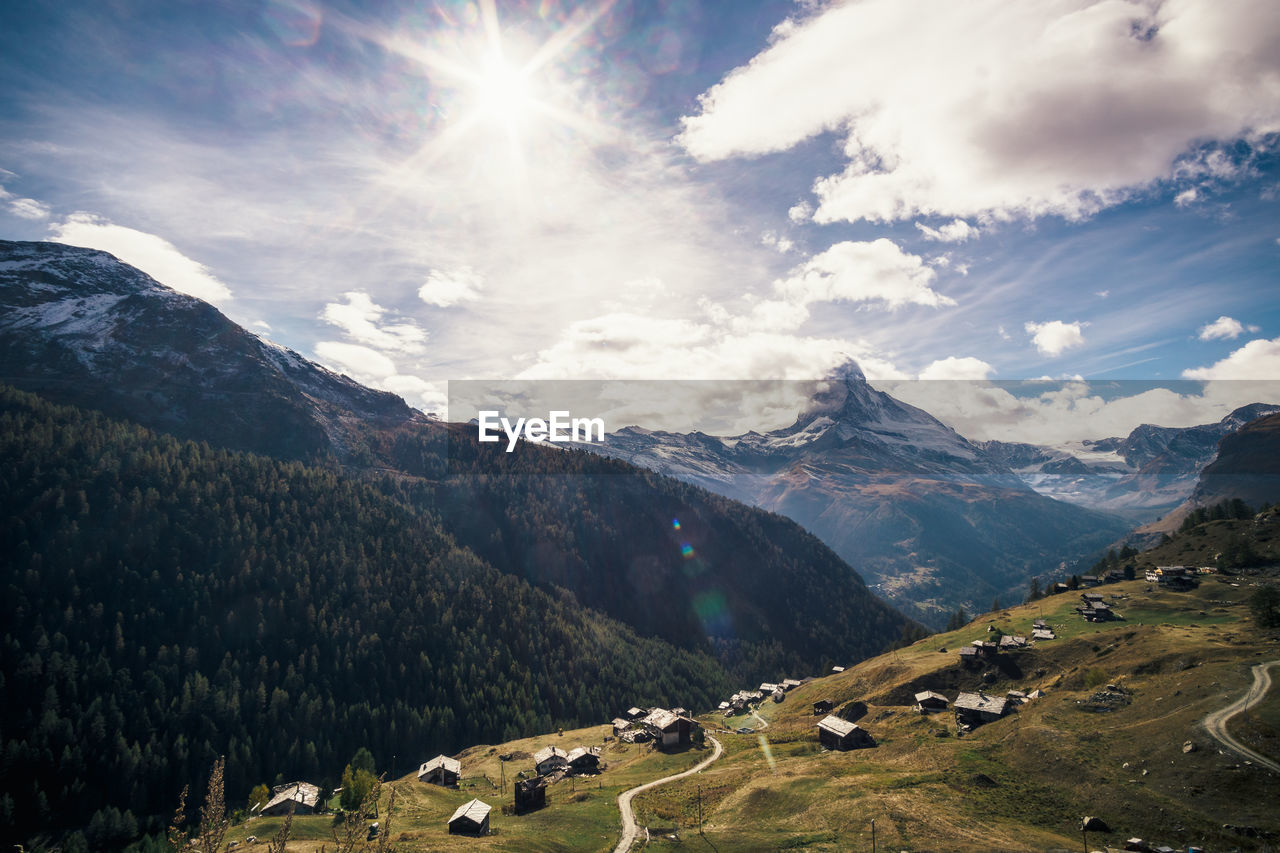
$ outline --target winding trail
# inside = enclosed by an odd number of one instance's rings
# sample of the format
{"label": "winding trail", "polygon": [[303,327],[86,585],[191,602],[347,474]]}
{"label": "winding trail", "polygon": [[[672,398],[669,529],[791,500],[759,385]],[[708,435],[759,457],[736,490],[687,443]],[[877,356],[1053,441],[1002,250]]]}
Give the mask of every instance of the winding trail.
{"label": "winding trail", "polygon": [[1280,659],[1252,666],[1254,682],[1246,694],[1235,702],[1206,716],[1203,722],[1205,728],[1210,735],[1220,743],[1240,755],[1275,772],[1280,773],[1280,763],[1261,755],[1242,744],[1227,731],[1226,725],[1230,719],[1258,704],[1271,686],[1270,667],[1280,664]]}
{"label": "winding trail", "polygon": [[757,709],[753,707],[751,710],[751,715],[761,724],[755,731],[761,731],[768,728],[769,723],[764,718],[760,716]]}
{"label": "winding trail", "polygon": [[638,836],[639,830],[631,805],[634,796],[646,790],[698,773],[717,760],[723,752],[721,744],[715,737],[707,735],[707,739],[713,744],[713,751],[710,756],[689,770],[648,782],[621,793],[618,798],[619,809],[621,813],[623,830],[620,840],[614,849],[614,853],[628,853]]}

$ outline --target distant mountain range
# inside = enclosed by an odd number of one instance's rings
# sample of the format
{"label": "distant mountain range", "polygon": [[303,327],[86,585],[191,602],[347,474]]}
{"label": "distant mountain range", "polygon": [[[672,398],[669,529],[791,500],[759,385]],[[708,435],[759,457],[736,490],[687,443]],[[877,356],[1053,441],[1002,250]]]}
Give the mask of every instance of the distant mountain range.
{"label": "distant mountain range", "polygon": [[1254,403],[1231,412],[1219,422],[1183,428],[1140,425],[1126,436],[1085,441],[1060,449],[1031,444],[989,441],[978,444],[987,455],[1008,465],[1024,482],[1041,493],[1068,502],[1115,513],[1136,523],[1148,522],[1187,501],[1195,489],[1202,469],[1216,458],[1221,439],[1264,415],[1280,412],[1278,404]]}
{"label": "distant mountain range", "polygon": [[871,387],[858,367],[846,364],[790,428],[726,437],[625,428],[615,431],[596,451],[696,484],[792,518],[810,530],[861,571],[880,593],[911,615],[937,627],[959,606],[982,611],[998,596],[1005,602],[1024,597],[1029,576],[1055,571],[1065,561],[1085,556],[1110,543],[1127,528],[1121,519],[1042,496],[1024,482],[998,454],[967,440],[926,412]]}
{"label": "distant mountain range", "polygon": [[[624,428],[595,451],[791,518],[816,535],[873,584],[879,594],[919,620],[939,627],[954,609],[984,610],[994,598],[1020,600],[1031,576],[1058,573],[1077,560],[1090,559],[1133,526],[1176,507],[1191,496],[1201,469],[1214,458],[1218,440],[1248,421],[1280,407],[1258,404],[1240,409],[1219,423],[1183,429],[1143,425],[1124,438],[1092,440],[1064,450],[1017,443],[969,441],[926,412],[871,387],[851,363],[789,428],[725,437]],[[356,471],[397,470],[437,483],[428,511],[451,513],[466,543],[508,571],[575,590],[589,602],[643,630],[666,630],[686,641],[697,620],[691,615],[655,620],[648,597],[609,589],[574,537],[562,534],[546,557],[532,561],[512,543],[534,540],[534,532],[496,534],[471,516],[467,500],[512,503],[481,478],[448,479],[445,469],[447,427],[412,409],[394,394],[371,390],[240,328],[202,301],[175,293],[104,253],[47,243],[2,243],[0,255],[0,377],[54,400],[94,408],[178,435],[288,459],[329,460]],[[623,578],[636,577],[621,555],[603,556]],[[558,504],[545,484],[541,499]]]}

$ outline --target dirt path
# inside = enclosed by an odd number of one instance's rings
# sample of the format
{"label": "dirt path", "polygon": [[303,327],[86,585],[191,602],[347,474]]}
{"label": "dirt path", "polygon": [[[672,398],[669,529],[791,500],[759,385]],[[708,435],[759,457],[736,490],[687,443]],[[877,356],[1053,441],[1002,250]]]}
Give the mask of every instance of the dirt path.
{"label": "dirt path", "polygon": [[753,708],[751,710],[751,715],[761,724],[755,731],[761,731],[767,728],[769,724],[764,718],[760,716],[757,709]]}
{"label": "dirt path", "polygon": [[1280,763],[1259,754],[1240,743],[1227,730],[1226,724],[1230,719],[1258,704],[1271,686],[1270,667],[1280,663],[1280,659],[1252,666],[1254,681],[1247,694],[1235,702],[1205,717],[1204,725],[1209,734],[1223,745],[1253,762],[1280,773]]}
{"label": "dirt path", "polygon": [[628,790],[619,795],[618,802],[622,818],[623,831],[619,842],[613,853],[628,853],[638,837],[639,831],[631,805],[634,796],[644,791],[700,772],[719,758],[723,751],[720,742],[708,734],[707,738],[713,745],[713,751],[710,756],[689,770],[649,782]]}

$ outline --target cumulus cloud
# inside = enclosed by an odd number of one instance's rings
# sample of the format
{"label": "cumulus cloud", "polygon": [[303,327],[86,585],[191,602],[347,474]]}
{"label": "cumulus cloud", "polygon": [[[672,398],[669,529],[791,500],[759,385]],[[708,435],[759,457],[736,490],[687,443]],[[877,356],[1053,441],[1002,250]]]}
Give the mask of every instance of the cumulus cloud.
{"label": "cumulus cloud", "polygon": [[1174,204],[1178,207],[1182,208],[1187,207],[1196,202],[1199,197],[1199,191],[1194,186],[1178,193],[1174,198]]}
{"label": "cumulus cloud", "polygon": [[1083,218],[1163,179],[1227,177],[1240,168],[1232,157],[1204,142],[1256,138],[1280,130],[1280,5],[1268,0],[1172,0],[1160,4],[1133,0],[1052,0],[1013,4],[1000,0],[869,0],[832,6],[780,28],[765,49],[701,96],[697,114],[685,117],[678,142],[703,162],[786,150],[824,131],[844,134],[845,170],[816,180],[814,221],[899,221],[923,215],[1003,219],[1052,215]]}
{"label": "cumulus cloud", "polygon": [[432,270],[424,284],[418,290],[418,297],[427,304],[439,307],[449,307],[464,301],[474,301],[479,299],[483,280],[475,271],[468,267],[462,267],[447,273],[439,270]]}
{"label": "cumulus cloud", "polygon": [[1234,339],[1246,331],[1253,332],[1259,331],[1259,327],[1251,325],[1247,327],[1236,319],[1223,315],[1211,323],[1207,324],[1200,329],[1198,335],[1199,339],[1205,341],[1219,339]]}
{"label": "cumulus cloud", "polygon": [[788,209],[788,218],[793,222],[798,224],[803,223],[809,220],[813,213],[813,209],[811,205],[806,202],[802,202],[796,204]]}
{"label": "cumulus cloud", "polygon": [[1024,326],[1026,332],[1032,336],[1032,342],[1041,354],[1053,357],[1061,355],[1065,350],[1083,345],[1082,323],[1078,322],[1067,323],[1059,320],[1055,320],[1043,323],[1027,322]]}
{"label": "cumulus cloud", "polygon": [[1234,351],[1227,357],[1210,366],[1184,370],[1182,376],[1187,379],[1216,380],[1280,380],[1280,338],[1270,339],[1255,339]]}
{"label": "cumulus cloud", "polygon": [[808,260],[774,285],[780,295],[797,304],[806,305],[816,302],[879,302],[892,309],[912,304],[934,307],[954,305],[954,300],[931,289],[936,273],[918,256],[905,253],[898,245],[887,239],[881,238],[871,242],[840,242]]}
{"label": "cumulus cloud", "polygon": [[321,314],[322,319],[342,329],[354,340],[373,348],[415,354],[425,350],[426,332],[411,322],[382,323],[381,319],[387,310],[375,303],[368,294],[358,291],[344,293],[345,302],[328,303]]}
{"label": "cumulus cloud", "polygon": [[957,357],[951,356],[943,359],[934,361],[921,371],[918,378],[922,380],[983,380],[989,378],[995,371],[993,366],[975,357]]}
{"label": "cumulus cloud", "polygon": [[942,242],[963,242],[979,235],[980,231],[965,221],[958,218],[936,229],[917,222],[915,223],[915,227],[922,232],[926,239]]}
{"label": "cumulus cloud", "polygon": [[148,274],[157,281],[175,290],[215,304],[224,303],[232,298],[231,290],[202,264],[184,255],[173,245],[159,236],[118,225],[86,213],[76,213],[50,227],[52,241],[105,251]]}

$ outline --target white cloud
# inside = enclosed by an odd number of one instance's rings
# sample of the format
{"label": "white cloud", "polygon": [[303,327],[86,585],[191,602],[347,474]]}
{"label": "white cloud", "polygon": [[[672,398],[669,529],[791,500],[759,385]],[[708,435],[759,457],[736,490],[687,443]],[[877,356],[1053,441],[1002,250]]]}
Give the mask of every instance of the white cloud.
{"label": "white cloud", "polygon": [[464,301],[474,301],[479,299],[484,279],[469,267],[462,267],[447,273],[439,270],[432,270],[424,284],[418,290],[418,297],[427,304],[441,307],[449,307]]}
{"label": "white cloud", "polygon": [[9,209],[15,215],[25,219],[38,220],[48,218],[51,211],[49,206],[37,200],[29,198],[17,198],[9,201]]}
{"label": "white cloud", "polygon": [[1014,4],[999,0],[867,0],[831,6],[782,30],[763,51],[701,96],[698,114],[685,117],[678,141],[696,158],[706,161],[785,150],[826,130],[845,134],[846,169],[814,183],[819,204],[814,221],[897,221],[924,215],[1002,219],[1051,215],[1080,218],[1123,200],[1137,189],[1171,177],[1202,179],[1232,175],[1239,167],[1222,150],[1192,150],[1206,141],[1257,138],[1280,129],[1280,5],[1268,0],[1172,0],[1160,4],[1135,0],[1050,0]]}
{"label": "white cloud", "polygon": [[765,231],[761,237],[761,244],[775,249],[780,253],[785,254],[794,248],[794,242],[785,236],[772,231]]}
{"label": "white cloud", "polygon": [[954,305],[954,300],[933,290],[931,286],[937,274],[918,256],[904,253],[898,245],[887,239],[881,238],[871,242],[839,242],[791,271],[786,278],[775,283],[777,292],[793,303],[807,305],[816,302],[881,302],[890,309],[912,304],[934,307]]}
{"label": "white cloud", "polygon": [[1227,357],[1210,366],[1184,370],[1182,376],[1187,379],[1220,380],[1280,380],[1280,338],[1270,339],[1255,339],[1234,351]]}
{"label": "white cloud", "polygon": [[975,357],[957,357],[951,356],[940,360],[935,360],[921,371],[918,378],[922,380],[986,380],[996,371],[993,366]]}
{"label": "white cloud", "polygon": [[443,416],[447,411],[446,383],[428,381],[414,375],[399,373],[396,363],[384,353],[369,347],[337,341],[321,341],[315,344],[314,350],[321,363],[367,386],[401,395],[412,405]]}
{"label": "white cloud", "polygon": [[380,385],[384,379],[397,373],[396,365],[387,355],[365,346],[334,341],[320,341],[315,346],[316,355],[326,364],[366,384]]}
{"label": "white cloud", "polygon": [[777,331],[732,315],[718,307],[704,320],[658,317],[618,311],[568,325],[554,344],[537,353],[537,361],[518,376],[523,379],[623,378],[646,379],[669,377],[700,379],[816,379],[827,375],[832,369],[853,357],[869,377],[902,378],[908,376],[862,340],[808,337]]}
{"label": "white cloud", "polygon": [[793,222],[798,224],[806,222],[812,217],[813,209],[809,203],[805,202],[801,202],[796,204],[788,209],[788,218]]}
{"label": "white cloud", "polygon": [[1237,320],[1228,316],[1224,315],[1211,323],[1207,324],[1200,329],[1198,335],[1199,339],[1205,341],[1219,339],[1234,339],[1246,331],[1253,332],[1259,331],[1259,327],[1252,325],[1246,326]]}
{"label": "white cloud", "polygon": [[1197,201],[1199,196],[1199,192],[1196,188],[1192,187],[1178,193],[1174,198],[1174,204],[1181,208],[1189,206]]}
{"label": "white cloud", "polygon": [[351,337],[362,344],[382,350],[398,351],[412,354],[421,353],[425,348],[426,332],[411,322],[384,324],[380,322],[387,310],[372,301],[368,294],[358,291],[344,293],[346,303],[328,303],[320,316],[326,321],[342,329]]}
{"label": "white cloud", "polygon": [[1065,447],[1078,452],[1083,449],[1075,442],[1114,436],[1124,436],[1143,423],[1183,427],[1216,422],[1240,406],[1256,402],[1280,403],[1280,382],[1210,382],[1188,390],[1185,384],[1171,388],[1146,388],[1136,382],[1131,393],[1115,396],[1115,383],[1104,383],[1108,396],[1087,381],[1044,379],[1049,385],[1028,395],[1029,382],[876,382],[877,386],[905,401],[923,408],[971,440],[1019,441]]}
{"label": "white cloud", "polygon": [[117,225],[86,213],[74,213],[63,222],[50,226],[52,241],[105,251],[146,273],[159,282],[175,290],[215,304],[224,303],[232,298],[231,290],[202,264],[184,255],[174,246],[159,236]]}
{"label": "white cloud", "polygon": [[963,242],[980,235],[980,230],[972,226],[964,220],[958,218],[949,223],[944,225],[937,229],[916,222],[914,226],[923,233],[926,239],[943,242]]}
{"label": "white cloud", "polygon": [[1055,320],[1043,323],[1027,322],[1024,326],[1026,332],[1032,336],[1032,342],[1041,354],[1053,357],[1059,356],[1065,350],[1083,345],[1082,323],[1078,322],[1067,323],[1059,320]]}

